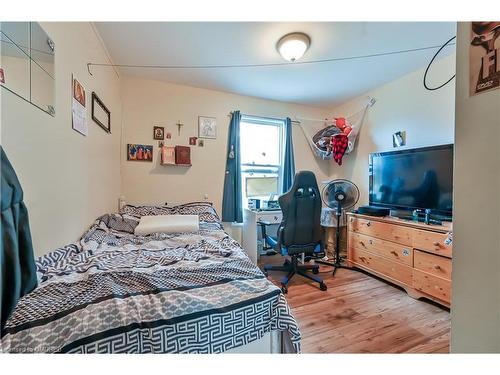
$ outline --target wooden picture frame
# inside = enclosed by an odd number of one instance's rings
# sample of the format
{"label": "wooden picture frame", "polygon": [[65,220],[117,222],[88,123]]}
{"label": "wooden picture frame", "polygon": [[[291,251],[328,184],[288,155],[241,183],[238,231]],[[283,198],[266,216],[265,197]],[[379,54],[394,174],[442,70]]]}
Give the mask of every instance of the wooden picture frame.
{"label": "wooden picture frame", "polygon": [[212,117],[200,116],[198,118],[198,138],[209,139],[216,139],[217,137],[217,129],[216,118]]}
{"label": "wooden picture frame", "polygon": [[92,97],[91,114],[92,120],[98,124],[103,130],[110,134],[111,132],[111,123],[110,112],[109,110],[95,92],[92,92]]}
{"label": "wooden picture frame", "polygon": [[153,129],[153,139],[156,140],[164,140],[165,138],[165,132],[164,127],[156,126],[154,126]]}

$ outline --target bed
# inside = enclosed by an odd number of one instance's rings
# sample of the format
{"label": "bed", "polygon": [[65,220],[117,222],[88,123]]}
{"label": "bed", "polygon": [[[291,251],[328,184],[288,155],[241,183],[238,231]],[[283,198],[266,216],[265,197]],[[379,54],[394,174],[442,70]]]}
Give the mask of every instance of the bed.
{"label": "bed", "polygon": [[[201,353],[244,352],[245,347],[256,347],[260,340],[270,340],[273,351],[300,352],[300,331],[287,303],[279,288],[272,284],[250,260],[239,245],[223,229],[221,221],[211,204],[195,202],[177,206],[125,206],[120,212],[100,216],[78,242],[56,250],[37,259],[38,286],[35,290],[21,299],[2,332],[0,351],[5,352],[117,353]],[[195,214],[199,216],[200,230],[194,233],[156,233],[145,236],[134,236],[134,230],[143,215]],[[276,344],[277,336],[282,342]]]}

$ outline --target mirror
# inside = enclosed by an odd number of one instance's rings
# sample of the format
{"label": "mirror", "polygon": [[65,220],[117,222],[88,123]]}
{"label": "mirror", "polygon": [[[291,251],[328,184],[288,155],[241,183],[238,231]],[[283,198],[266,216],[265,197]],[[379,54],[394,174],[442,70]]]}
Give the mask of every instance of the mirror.
{"label": "mirror", "polygon": [[1,47],[0,74],[0,84],[5,88],[33,104],[51,115],[55,117],[55,46],[52,40],[37,22],[2,22],[0,25]]}
{"label": "mirror", "polygon": [[54,88],[55,84],[55,47],[53,42],[38,23],[31,22],[31,102],[43,110],[53,115],[55,112],[55,92]]}
{"label": "mirror", "polygon": [[0,84],[12,92],[26,100],[30,101],[30,70],[29,45],[29,22],[14,22],[10,23],[2,22],[0,26],[1,52],[0,69],[2,69],[0,80]]}

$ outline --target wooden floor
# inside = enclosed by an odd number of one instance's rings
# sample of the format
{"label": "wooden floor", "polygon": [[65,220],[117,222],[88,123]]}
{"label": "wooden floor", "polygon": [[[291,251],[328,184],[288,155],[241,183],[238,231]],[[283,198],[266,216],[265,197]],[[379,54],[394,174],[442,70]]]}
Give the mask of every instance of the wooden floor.
{"label": "wooden floor", "polygon": [[[322,266],[319,275],[328,286],[328,291],[320,291],[318,285],[300,276],[294,276],[289,285],[286,297],[299,324],[302,335],[302,349],[304,353],[449,353],[450,315],[448,310],[425,300],[415,300],[408,296],[403,290],[384,281],[359,271],[344,269],[338,270],[334,278],[330,267]],[[261,257],[260,267],[265,263],[280,264],[284,261],[280,255],[269,257]],[[278,285],[282,273],[273,271],[269,273],[270,279]]]}

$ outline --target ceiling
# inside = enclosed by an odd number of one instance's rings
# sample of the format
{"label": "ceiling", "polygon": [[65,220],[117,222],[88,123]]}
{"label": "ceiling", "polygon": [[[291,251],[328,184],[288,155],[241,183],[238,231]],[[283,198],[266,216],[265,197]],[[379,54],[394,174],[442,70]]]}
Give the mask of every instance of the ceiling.
{"label": "ceiling", "polygon": [[[307,33],[311,39],[311,47],[300,61],[306,61],[363,55],[441,45],[455,34],[456,24],[451,22],[418,22],[406,23],[376,22],[287,23],[279,22],[205,22],[201,23],[191,22],[98,22],[96,26],[115,64],[146,65],[225,65],[279,63],[285,62],[274,48],[280,37],[290,32],[298,31]],[[394,79],[425,66],[435,53],[435,49],[378,57],[310,64],[264,67],[187,69],[119,68],[122,74],[276,100],[316,106],[332,106],[346,101]],[[443,50],[442,57],[454,52],[454,46]],[[94,67],[91,69],[110,69],[106,67]]]}

